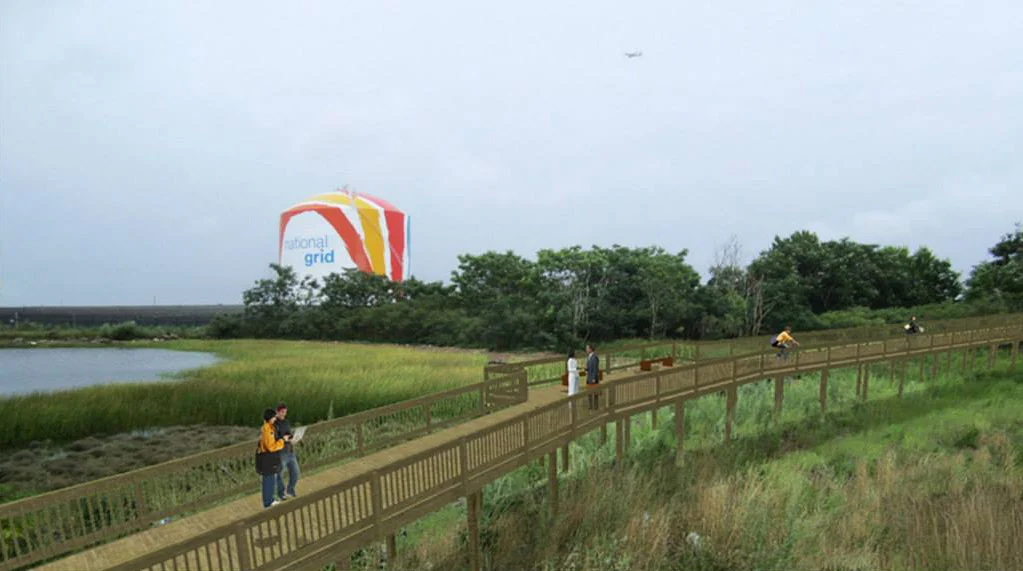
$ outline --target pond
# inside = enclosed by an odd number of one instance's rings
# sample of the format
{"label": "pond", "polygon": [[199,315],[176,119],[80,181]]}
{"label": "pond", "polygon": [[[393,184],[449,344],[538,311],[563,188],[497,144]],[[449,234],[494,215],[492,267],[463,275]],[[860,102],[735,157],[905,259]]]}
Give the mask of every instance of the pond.
{"label": "pond", "polygon": [[166,381],[168,375],[182,371],[212,365],[219,359],[211,353],[186,352],[157,349],[71,348],[67,349],[0,349],[0,397],[42,391],[49,391],[109,383]]}

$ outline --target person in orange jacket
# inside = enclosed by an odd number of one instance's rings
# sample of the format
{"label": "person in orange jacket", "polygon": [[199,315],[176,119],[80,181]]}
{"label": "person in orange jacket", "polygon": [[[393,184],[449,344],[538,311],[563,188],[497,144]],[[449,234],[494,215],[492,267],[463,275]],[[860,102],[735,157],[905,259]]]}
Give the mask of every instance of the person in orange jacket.
{"label": "person in orange jacket", "polygon": [[285,447],[285,443],[290,440],[291,435],[286,435],[281,438],[276,437],[275,423],[278,415],[275,410],[268,408],[263,413],[263,423],[257,449],[257,470],[262,478],[262,498],[264,508],[268,508],[281,502],[274,499],[274,491],[281,466],[280,451]]}

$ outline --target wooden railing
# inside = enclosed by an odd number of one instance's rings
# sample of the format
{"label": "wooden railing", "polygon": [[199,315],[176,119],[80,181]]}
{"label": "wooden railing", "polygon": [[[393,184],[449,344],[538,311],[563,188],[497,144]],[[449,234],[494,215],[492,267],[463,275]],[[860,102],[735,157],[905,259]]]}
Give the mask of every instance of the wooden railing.
{"label": "wooden railing", "polygon": [[[614,420],[619,430],[631,415],[728,389],[732,404],[737,386],[757,380],[800,372],[821,371],[888,360],[898,360],[949,351],[998,346],[1011,343],[1013,364],[1023,335],[1023,325],[1007,322],[1003,325],[974,330],[924,334],[805,349],[784,360],[765,352],[663,369],[610,382],[502,421],[475,420],[464,428],[479,428],[470,434],[455,433],[445,441],[405,457],[394,459],[329,487],[149,553],[140,558],[109,568],[118,571],[166,569],[185,570],[315,569],[340,559],[342,554],[383,538],[402,526],[462,496],[472,498],[488,482]],[[618,431],[619,454],[622,439]]]}
{"label": "wooden railing", "polygon": [[[252,441],[233,445],[5,504],[0,505],[0,571],[14,569],[143,529],[166,518],[207,508],[223,500],[258,488],[260,478],[253,468],[256,436],[255,429]],[[526,373],[515,370],[506,376],[310,425],[299,448],[303,470],[315,469],[388,447],[527,400]]]}
{"label": "wooden railing", "polygon": [[[599,352],[601,359],[601,369],[605,374],[637,367],[642,360],[672,357],[677,361],[703,361],[770,352],[769,342],[773,334],[763,336],[706,341],[665,340],[614,348]],[[902,325],[886,325],[814,331],[796,334],[802,346],[823,346],[856,341],[890,339],[907,337]],[[541,386],[559,382],[565,370],[566,357],[559,356],[517,362],[488,364],[483,371],[485,379],[493,375],[507,374],[517,370],[526,370],[530,386]],[[934,321],[927,321],[925,330],[927,334],[967,330],[974,330],[1014,323],[1023,323],[1023,314],[1013,314]],[[586,353],[582,351],[575,351],[581,367],[585,364]]]}

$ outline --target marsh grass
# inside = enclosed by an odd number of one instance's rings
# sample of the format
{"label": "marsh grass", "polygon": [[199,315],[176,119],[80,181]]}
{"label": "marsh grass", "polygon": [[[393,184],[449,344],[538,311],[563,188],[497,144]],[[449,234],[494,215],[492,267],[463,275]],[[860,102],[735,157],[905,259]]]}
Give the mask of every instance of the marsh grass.
{"label": "marsh grass", "polygon": [[214,352],[226,360],[209,367],[181,373],[167,382],[105,385],[47,393],[36,393],[0,399],[0,413],[7,429],[0,434],[0,448],[27,448],[34,442],[65,442],[89,436],[104,436],[157,426],[202,425],[259,426],[261,411],[281,400],[289,404],[289,418],[298,424],[308,424],[480,381],[486,358],[483,352],[364,344],[242,340],[226,341],[184,340],[153,345],[168,349]]}
{"label": "marsh grass", "polygon": [[[868,403],[855,399],[855,373],[848,371],[832,372],[827,416],[819,413],[817,375],[787,381],[783,414],[773,421],[773,385],[757,382],[740,390],[733,443],[723,446],[724,398],[709,396],[687,404],[685,455],[681,468],[674,463],[675,440],[670,409],[661,410],[658,430],[651,430],[649,413],[634,417],[632,447],[623,466],[614,466],[613,437],[603,447],[592,433],[572,444],[572,469],[561,477],[558,517],[550,517],[544,470],[534,463],[488,485],[481,524],[486,569],[595,570],[742,570],[1023,569],[1023,427],[1019,414],[1023,402],[1023,372],[1006,373],[1004,358],[996,371],[959,374],[958,359],[949,373],[942,356],[940,378],[920,382],[911,364],[903,398],[897,398],[897,380],[888,379],[889,365],[873,366]],[[464,509],[458,504],[413,524],[400,545],[396,569],[462,569],[466,566]],[[688,537],[692,531],[700,536],[698,549]]]}
{"label": "marsh grass", "polygon": [[133,431],[107,437],[88,437],[60,445],[43,443],[0,456],[0,504],[36,494],[86,482],[207,450],[256,438],[258,428],[252,427],[211,426],[207,427],[167,427]]}

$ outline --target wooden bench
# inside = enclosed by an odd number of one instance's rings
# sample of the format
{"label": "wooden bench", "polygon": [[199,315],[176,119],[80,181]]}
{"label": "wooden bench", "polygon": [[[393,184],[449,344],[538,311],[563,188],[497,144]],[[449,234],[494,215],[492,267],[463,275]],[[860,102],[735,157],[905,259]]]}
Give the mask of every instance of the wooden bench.
{"label": "wooden bench", "polygon": [[651,371],[654,364],[666,367],[672,367],[674,363],[673,357],[664,357],[666,358],[652,359],[645,359],[640,361],[640,371]]}

